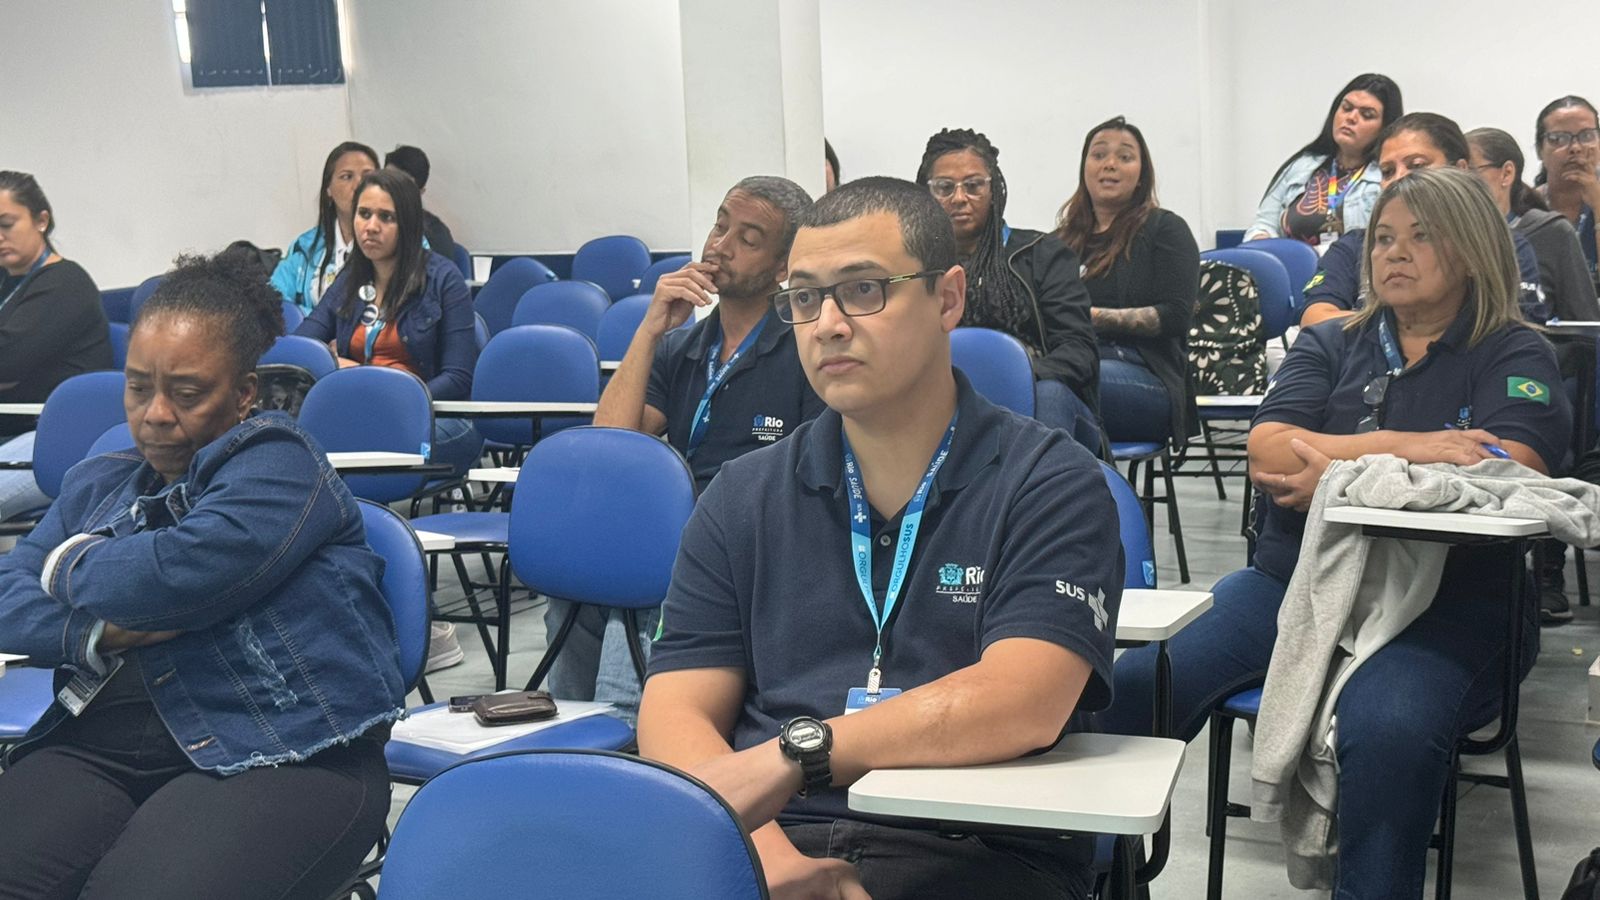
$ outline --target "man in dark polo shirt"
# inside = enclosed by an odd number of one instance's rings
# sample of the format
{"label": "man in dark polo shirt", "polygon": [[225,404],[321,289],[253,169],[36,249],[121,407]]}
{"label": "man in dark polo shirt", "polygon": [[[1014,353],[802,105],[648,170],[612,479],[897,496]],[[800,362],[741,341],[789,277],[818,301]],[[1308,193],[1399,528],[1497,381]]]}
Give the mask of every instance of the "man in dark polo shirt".
{"label": "man in dark polo shirt", "polygon": [[949,334],[961,321],[966,293],[949,219],[925,189],[898,179],[868,177],[828,193],[806,214],[789,258],[789,288],[773,296],[775,312],[793,324],[801,364],[829,409],[786,441],[730,461],[706,492],[684,533],[641,710],[639,738],[642,753],[694,772],[732,804],[750,830],[773,896],[906,897],[1080,897],[1088,890],[1091,841],[1007,836],[955,837],[932,831],[930,823],[857,814],[847,808],[846,787],[873,768],[966,765],[1011,759],[1055,744],[1074,710],[1105,707],[1122,573],[1116,514],[1097,461],[1068,435],[991,405],[951,365]]}
{"label": "man in dark polo shirt", "polygon": [[[725,461],[782,439],[823,410],[797,359],[792,328],[772,315],[769,297],[785,277],[787,256],[801,215],[812,203],[800,185],[781,177],[757,176],[743,179],[726,194],[699,260],[660,278],[644,318],[598,406],[593,423],[661,435],[688,460],[699,492],[703,491]],[[582,612],[550,675],[551,690],[560,698],[610,700],[624,719],[633,719],[641,690],[627,647],[622,615],[607,617],[591,606]],[[552,634],[571,607],[564,601],[551,600],[545,615]],[[640,614],[641,639],[647,651],[658,620],[653,612]],[[715,295],[716,309],[689,328],[680,328],[698,307],[710,305]]]}

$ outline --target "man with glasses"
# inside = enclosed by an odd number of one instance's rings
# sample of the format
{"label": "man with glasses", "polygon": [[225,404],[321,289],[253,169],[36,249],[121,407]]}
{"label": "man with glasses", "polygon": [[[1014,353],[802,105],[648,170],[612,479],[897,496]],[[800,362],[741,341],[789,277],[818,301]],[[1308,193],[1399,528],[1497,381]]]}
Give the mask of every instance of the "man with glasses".
{"label": "man with glasses", "polygon": [[[699,260],[661,277],[630,346],[600,400],[593,424],[626,428],[663,436],[688,460],[698,491],[703,491],[726,461],[780,440],[824,408],[800,368],[791,326],[772,315],[769,297],[785,276],[787,255],[801,215],[812,203],[800,185],[781,177],[755,176],[741,180],[726,194]],[[641,689],[628,651],[622,615],[606,619],[602,610],[590,606],[582,611],[550,674],[550,687],[557,697],[611,701],[623,718],[632,719]],[[569,612],[569,603],[552,599],[545,620],[552,634]],[[643,646],[648,650],[657,619],[654,611],[639,615]],[[715,304],[709,315],[684,329],[696,309]]]}
{"label": "man with glasses", "polygon": [[641,710],[640,751],[695,773],[729,802],[750,830],[773,896],[867,897],[1085,897],[1092,840],[939,833],[931,824],[856,813],[847,808],[846,787],[873,768],[978,764],[1009,759],[1055,744],[1075,709],[1104,707],[1123,568],[1115,511],[1097,461],[1068,435],[987,403],[952,366],[949,336],[965,312],[966,286],[949,218],[925,188],[899,179],[868,177],[826,194],[806,215],[789,258],[789,288],[773,295],[775,314],[794,328],[801,365],[829,409],[782,444],[731,461],[709,488],[686,528]]}

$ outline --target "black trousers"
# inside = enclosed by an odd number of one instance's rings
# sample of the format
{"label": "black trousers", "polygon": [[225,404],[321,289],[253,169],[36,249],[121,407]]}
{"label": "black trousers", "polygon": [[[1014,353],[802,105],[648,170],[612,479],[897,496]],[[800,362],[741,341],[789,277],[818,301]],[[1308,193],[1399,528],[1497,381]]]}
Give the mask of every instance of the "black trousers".
{"label": "black trousers", "polygon": [[865,889],[876,900],[964,900],[968,898],[1087,898],[1093,880],[1089,868],[1093,850],[1091,837],[1039,838],[999,835],[950,835],[839,818],[831,822],[783,825],[784,833],[802,854],[816,858],[829,857],[843,859],[856,867]]}
{"label": "black trousers", "polygon": [[[226,778],[193,768],[140,690],[94,701],[82,718],[65,723],[0,776],[0,899],[49,900],[56,898],[256,898],[325,900],[351,877],[379,838],[389,810],[390,786],[382,739],[375,734],[318,753],[303,763],[252,769]],[[106,690],[129,684],[119,676]]]}

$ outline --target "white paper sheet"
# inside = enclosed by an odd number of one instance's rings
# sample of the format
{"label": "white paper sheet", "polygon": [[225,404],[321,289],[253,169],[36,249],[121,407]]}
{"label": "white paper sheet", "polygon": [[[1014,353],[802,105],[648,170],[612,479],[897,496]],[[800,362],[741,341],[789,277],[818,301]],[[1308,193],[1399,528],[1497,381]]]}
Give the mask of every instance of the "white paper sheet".
{"label": "white paper sheet", "polygon": [[467,754],[574,720],[603,713],[613,707],[610,703],[557,699],[558,715],[554,718],[514,725],[488,727],[479,724],[471,713],[451,713],[446,706],[415,714],[394,724],[392,738],[459,754]]}

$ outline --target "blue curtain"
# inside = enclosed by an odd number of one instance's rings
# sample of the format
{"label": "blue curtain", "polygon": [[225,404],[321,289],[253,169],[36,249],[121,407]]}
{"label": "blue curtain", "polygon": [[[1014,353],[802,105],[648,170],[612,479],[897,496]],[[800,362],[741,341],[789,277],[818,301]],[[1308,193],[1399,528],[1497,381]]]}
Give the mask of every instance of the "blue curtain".
{"label": "blue curtain", "polygon": [[271,84],[335,84],[344,82],[337,14],[335,0],[265,0],[266,24],[271,50]]}
{"label": "blue curtain", "polygon": [[194,87],[224,87],[268,84],[267,67],[261,27],[261,0],[189,0],[186,13],[191,45],[191,76]]}

